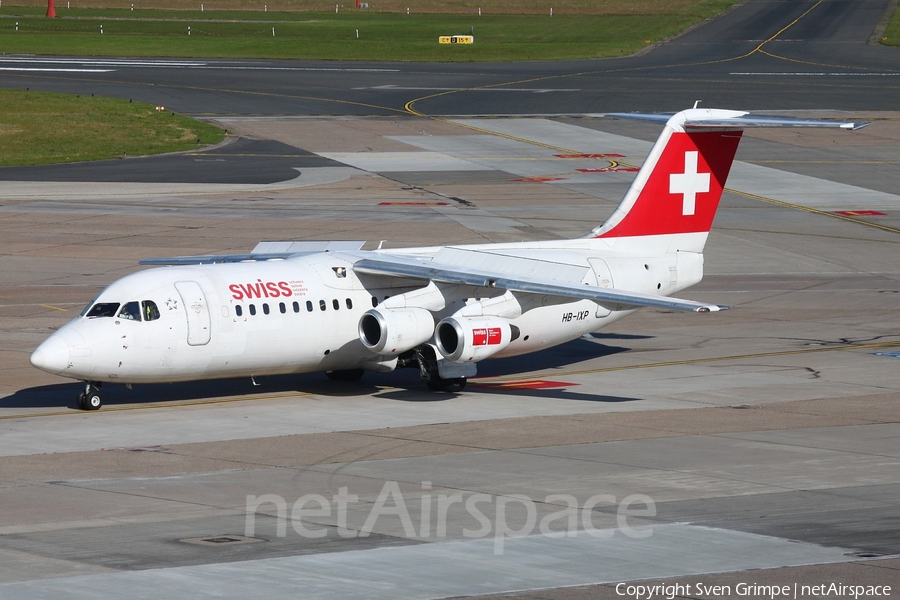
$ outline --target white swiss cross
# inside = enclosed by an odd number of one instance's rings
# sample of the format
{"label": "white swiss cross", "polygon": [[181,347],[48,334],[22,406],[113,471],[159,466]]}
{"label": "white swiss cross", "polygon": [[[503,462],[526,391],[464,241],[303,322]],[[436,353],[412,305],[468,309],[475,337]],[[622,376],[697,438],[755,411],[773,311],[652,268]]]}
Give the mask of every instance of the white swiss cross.
{"label": "white swiss cross", "polygon": [[685,156],[685,172],[681,174],[670,174],[670,185],[669,190],[670,194],[683,194],[682,215],[687,216],[694,215],[695,211],[696,194],[709,192],[710,180],[710,173],[698,173],[698,151],[686,151]]}

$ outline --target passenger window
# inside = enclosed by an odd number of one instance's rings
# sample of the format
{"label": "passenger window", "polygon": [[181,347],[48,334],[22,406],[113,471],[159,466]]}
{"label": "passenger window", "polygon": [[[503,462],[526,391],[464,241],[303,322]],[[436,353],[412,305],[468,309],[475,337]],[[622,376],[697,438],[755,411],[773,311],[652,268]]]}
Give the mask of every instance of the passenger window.
{"label": "passenger window", "polygon": [[97,303],[87,312],[86,317],[91,318],[114,317],[117,313],[120,303]]}
{"label": "passenger window", "polygon": [[307,301],[306,304],[306,305],[308,312],[312,312],[313,310],[313,304],[311,301]]}
{"label": "passenger window", "polygon": [[378,303],[377,297],[373,296],[371,301],[372,303],[372,308],[377,307]]}
{"label": "passenger window", "polygon": [[332,303],[334,310],[339,310],[340,308],[340,304],[338,299],[333,299]]}
{"label": "passenger window", "polygon": [[293,310],[295,313],[299,313],[300,311],[300,307],[299,302],[295,301],[294,301],[292,307],[293,305]]}
{"label": "passenger window", "polygon": [[160,318],[160,314],[157,306],[155,302],[150,300],[146,300],[142,302],[143,314],[144,321],[152,321],[156,320]]}
{"label": "passenger window", "polygon": [[266,315],[270,314],[269,304],[265,303],[262,305],[263,309],[263,313]]}
{"label": "passenger window", "polygon": [[352,309],[352,302],[350,298],[347,298],[346,301],[346,305],[347,309]]}
{"label": "passenger window", "polygon": [[325,311],[327,307],[326,301],[324,300],[320,300],[319,304],[320,308],[321,311]]}
{"label": "passenger window", "polygon": [[280,304],[279,302],[279,309],[282,314],[286,313],[286,307],[285,303],[281,302]]}
{"label": "passenger window", "polygon": [[235,308],[235,313],[238,317],[242,316],[243,310],[241,305],[236,305]]}
{"label": "passenger window", "polygon": [[135,301],[129,302],[123,305],[117,316],[119,318],[126,320],[141,321],[141,316],[139,303]]}
{"label": "passenger window", "polygon": [[256,308],[254,304],[250,304],[248,308],[251,316],[255,316],[256,314]]}

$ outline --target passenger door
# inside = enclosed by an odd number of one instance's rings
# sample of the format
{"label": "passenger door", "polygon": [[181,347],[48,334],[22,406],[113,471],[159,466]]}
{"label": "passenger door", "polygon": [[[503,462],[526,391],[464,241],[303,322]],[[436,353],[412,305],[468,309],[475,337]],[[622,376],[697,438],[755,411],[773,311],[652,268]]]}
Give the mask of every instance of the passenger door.
{"label": "passenger door", "polygon": [[211,320],[208,306],[202,290],[198,283],[191,281],[175,282],[175,287],[181,297],[186,314],[188,330],[187,341],[190,346],[200,346],[208,344],[211,336],[210,331]]}

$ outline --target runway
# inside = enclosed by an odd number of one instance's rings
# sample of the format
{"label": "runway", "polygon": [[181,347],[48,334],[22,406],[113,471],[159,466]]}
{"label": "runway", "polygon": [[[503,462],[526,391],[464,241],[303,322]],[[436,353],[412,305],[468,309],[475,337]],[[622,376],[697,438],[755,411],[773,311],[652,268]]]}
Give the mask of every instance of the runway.
{"label": "runway", "polygon": [[24,57],[0,55],[0,85],[14,88],[104,95],[138,100],[187,114],[211,116],[304,115],[402,116],[412,111],[427,115],[575,114],[640,110],[677,110],[702,99],[705,106],[724,106],[746,110],[797,110],[815,108],[861,111],[894,109],[900,96],[898,48],[880,46],[871,38],[890,2],[886,0],[772,2],[755,0],[744,3],[717,19],[640,56],[599,60],[487,64],[351,63],[321,61],[253,61]]}
{"label": "runway", "polygon": [[[198,90],[172,92],[194,112],[214,116],[238,141],[222,148],[188,155],[0,172],[0,327],[6,334],[0,353],[0,595],[4,598],[149,598],[190,592],[199,597],[304,597],[429,598],[507,595],[518,598],[621,598],[618,583],[731,585],[730,595],[683,589],[678,597],[737,597],[736,584],[896,586],[900,580],[900,508],[898,280],[900,113],[891,112],[892,85],[803,83],[781,94],[774,77],[738,80],[719,93],[767,108],[874,120],[859,132],[769,131],[745,135],[706,250],[706,278],[684,297],[735,306],[733,311],[700,316],[647,309],[593,335],[536,355],[486,362],[462,395],[432,395],[412,371],[369,375],[359,384],[337,384],[320,375],[182,384],[105,387],[107,404],[96,414],[74,410],[75,385],[30,367],[27,355],[48,333],[79,312],[101,288],[151,256],[247,251],[262,239],[367,239],[367,247],[550,239],[581,236],[611,213],[659,130],[654,125],[597,118],[599,94],[512,92],[423,100],[412,107],[439,119],[373,111],[325,115],[311,104],[284,111],[288,97],[268,97],[259,113],[244,112],[243,92],[214,92],[219,71],[194,69]],[[877,21],[884,3],[750,3],[650,54],[621,63],[676,59],[700,43],[711,60],[751,49],[801,15],[840,12],[846,27],[806,27],[789,37],[825,36],[777,49],[791,58],[844,49],[831,62],[884,70],[894,49],[866,46],[860,22]],[[584,68],[578,63],[551,65],[442,65],[431,68],[469,81]],[[187,68],[114,65],[104,86],[119,93],[160,88],[137,83]],[[418,90],[357,91],[401,108]],[[39,75],[28,84],[82,87],[86,81]],[[280,71],[248,71],[232,85],[250,87]],[[347,73],[310,70],[311,76],[350,87]],[[690,74],[687,67],[660,70],[652,86]],[[659,105],[680,101],[651,91],[636,102]],[[579,88],[569,76],[527,87]],[[351,75],[401,87],[382,72]],[[622,75],[633,96],[647,83]],[[740,62],[779,60],[758,51]],[[572,154],[614,154],[608,158],[563,158]],[[484,106],[505,118],[478,118]],[[406,78],[417,65],[399,65]]]}

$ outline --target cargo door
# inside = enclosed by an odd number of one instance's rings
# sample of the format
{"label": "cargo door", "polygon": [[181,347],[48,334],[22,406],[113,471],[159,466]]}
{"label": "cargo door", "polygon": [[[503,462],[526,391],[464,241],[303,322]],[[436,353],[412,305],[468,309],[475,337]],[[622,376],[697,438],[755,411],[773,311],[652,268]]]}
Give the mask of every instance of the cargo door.
{"label": "cargo door", "polygon": [[175,286],[182,300],[187,319],[188,334],[187,339],[189,346],[200,346],[208,344],[210,340],[210,326],[211,320],[208,306],[202,290],[198,283],[191,281],[176,282]]}
{"label": "cargo door", "polygon": [[[614,283],[612,274],[608,264],[603,259],[594,257],[587,259],[596,279],[594,284],[602,288],[614,288]],[[612,311],[599,304],[598,304],[595,316],[601,318],[608,316]]]}

